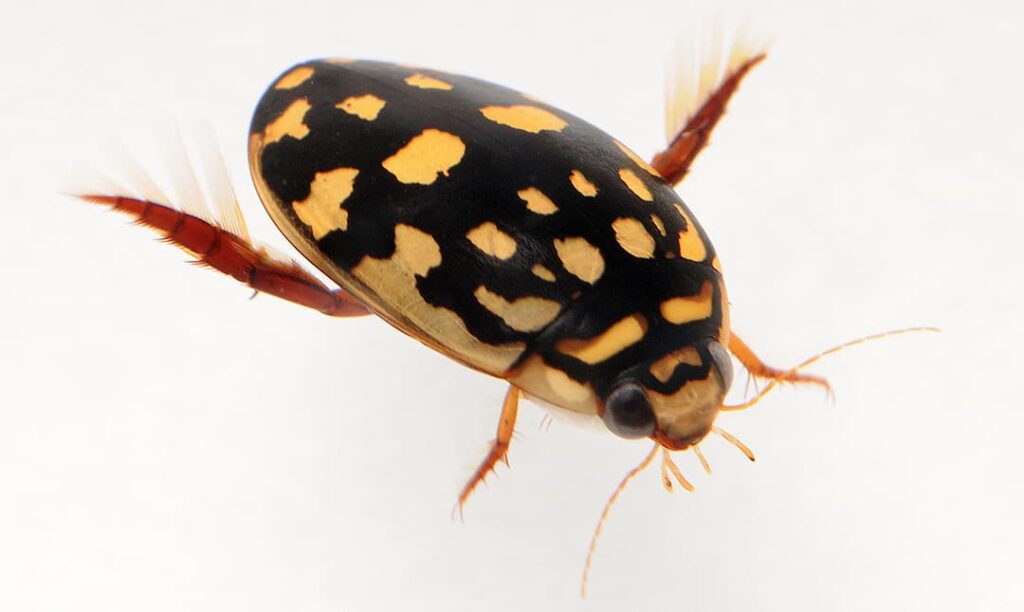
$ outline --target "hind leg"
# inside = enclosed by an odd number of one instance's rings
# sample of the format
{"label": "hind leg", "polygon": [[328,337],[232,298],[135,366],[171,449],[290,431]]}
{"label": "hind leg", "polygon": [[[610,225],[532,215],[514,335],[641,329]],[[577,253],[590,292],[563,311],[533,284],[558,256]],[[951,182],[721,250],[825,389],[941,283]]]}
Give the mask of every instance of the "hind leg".
{"label": "hind leg", "polygon": [[[734,51],[724,72],[714,88],[704,92],[704,83],[699,84],[702,91],[696,93],[696,108],[670,108],[670,113],[685,117],[685,122],[672,139],[667,148],[654,156],[651,164],[665,180],[671,184],[676,185],[682,181],[696,157],[708,142],[712,131],[724,114],[727,104],[748,72],[765,58],[765,53],[759,53],[749,56],[739,49]],[[705,80],[705,72],[711,72],[711,64],[701,69],[701,81]],[[711,62],[718,62],[720,57],[712,57]]]}
{"label": "hind leg", "polygon": [[178,209],[150,201],[120,196],[82,195],[81,200],[108,205],[114,210],[132,216],[138,224],[148,226],[163,234],[163,240],[179,247],[195,257],[195,263],[210,267],[230,276],[259,292],[269,294],[319,311],[330,316],[347,317],[371,314],[366,307],[345,290],[329,288],[294,261],[284,261],[273,257],[265,250],[254,245],[246,236],[233,233],[218,225]]}

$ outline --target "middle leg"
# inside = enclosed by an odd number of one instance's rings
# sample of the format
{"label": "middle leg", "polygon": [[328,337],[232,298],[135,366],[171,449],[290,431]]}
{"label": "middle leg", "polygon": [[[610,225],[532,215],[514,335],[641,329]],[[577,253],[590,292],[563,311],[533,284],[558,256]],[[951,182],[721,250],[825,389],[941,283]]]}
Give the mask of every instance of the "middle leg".
{"label": "middle leg", "polygon": [[458,507],[460,515],[464,504],[475,489],[494,468],[498,461],[504,461],[508,464],[507,453],[514,429],[520,395],[520,391],[518,387],[510,385],[505,397],[498,425],[496,437],[488,454],[463,488],[458,499]]}

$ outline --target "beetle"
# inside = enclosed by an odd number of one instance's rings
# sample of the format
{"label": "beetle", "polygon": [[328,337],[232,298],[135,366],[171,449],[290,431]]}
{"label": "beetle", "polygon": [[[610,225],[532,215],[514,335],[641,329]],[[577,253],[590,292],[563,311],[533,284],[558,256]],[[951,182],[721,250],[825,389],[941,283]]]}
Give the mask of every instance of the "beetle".
{"label": "beetle", "polygon": [[81,197],[131,215],[207,265],[261,291],[337,317],[377,315],[402,332],[466,366],[509,382],[493,446],[459,494],[458,508],[508,451],[521,396],[599,420],[618,437],[651,439],[663,457],[663,467],[689,488],[667,452],[693,449],[706,465],[698,443],[716,431],[748,453],[743,445],[714,426],[733,378],[731,354],[757,379],[828,386],[824,378],[766,365],[732,329],[722,267],[709,237],[675,190],[706,143],[740,82],[766,55],[739,44],[727,58],[713,58],[716,64],[673,111],[676,126],[666,148],[647,162],[619,141],[584,120],[520,92],[471,77],[378,61],[325,59],[301,63],[284,71],[262,95],[251,122],[248,147],[252,181],[267,212],[293,246],[339,287],[329,287],[299,265],[269,253],[250,239],[235,199],[220,203],[218,216],[203,215],[193,203],[111,194],[88,194]]}
{"label": "beetle", "polygon": [[[758,54],[738,62],[668,149],[648,164],[620,142],[581,119],[515,91],[469,77],[379,62],[318,60],[291,67],[266,91],[256,108],[250,129],[249,162],[257,193],[276,225],[302,254],[346,291],[345,301],[355,301],[409,335],[465,365],[510,382],[494,447],[460,495],[460,504],[507,451],[521,393],[566,410],[600,417],[610,431],[626,438],[649,437],[668,450],[686,450],[708,435],[733,377],[729,349],[756,375],[775,379],[785,372],[764,365],[731,330],[722,270],[710,240],[672,186],[683,177],[739,81],[764,55]],[[791,380],[824,383],[821,379],[791,373]]]}

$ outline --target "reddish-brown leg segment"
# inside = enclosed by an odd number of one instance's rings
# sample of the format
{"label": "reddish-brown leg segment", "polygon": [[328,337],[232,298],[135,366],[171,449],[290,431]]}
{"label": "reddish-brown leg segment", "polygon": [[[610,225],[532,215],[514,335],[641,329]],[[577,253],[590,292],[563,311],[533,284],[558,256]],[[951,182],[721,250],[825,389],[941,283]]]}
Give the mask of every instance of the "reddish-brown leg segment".
{"label": "reddish-brown leg segment", "polygon": [[203,219],[168,206],[138,199],[117,196],[85,195],[81,199],[91,202],[109,205],[112,209],[129,215],[139,223],[164,233],[164,240],[176,245],[194,256],[197,263],[208,266],[226,274],[260,292],[269,294],[319,311],[330,316],[346,317],[368,315],[369,311],[345,290],[329,288],[294,262],[284,262],[273,259],[262,249],[256,247],[247,240]]}
{"label": "reddish-brown leg segment", "polygon": [[654,156],[651,164],[668,183],[676,185],[684,178],[695,158],[708,142],[711,132],[725,112],[727,104],[742,80],[752,68],[765,58],[765,54],[761,53],[745,61],[729,74],[692,115],[681,130],[674,137],[667,148]]}
{"label": "reddish-brown leg segment", "polygon": [[496,438],[493,443],[490,451],[460,493],[458,500],[458,508],[461,516],[462,508],[466,501],[475,489],[494,468],[498,461],[504,461],[508,466],[507,453],[514,429],[520,395],[520,391],[517,387],[510,385],[505,397],[498,425]]}
{"label": "reddish-brown leg segment", "polygon": [[827,380],[821,377],[772,367],[766,364],[751,350],[749,346],[734,333],[731,333],[728,348],[751,374],[756,377],[783,382],[812,384],[820,386],[831,393],[831,388]]}

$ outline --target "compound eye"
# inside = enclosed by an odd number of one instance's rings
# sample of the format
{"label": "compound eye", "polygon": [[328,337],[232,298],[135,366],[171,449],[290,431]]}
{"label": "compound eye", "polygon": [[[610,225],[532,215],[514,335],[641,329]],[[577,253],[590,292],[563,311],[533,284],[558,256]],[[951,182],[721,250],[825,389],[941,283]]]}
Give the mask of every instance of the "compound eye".
{"label": "compound eye", "polygon": [[639,438],[651,435],[655,431],[656,421],[653,411],[642,389],[634,383],[626,383],[618,387],[606,398],[602,418],[605,424],[610,431],[623,438]]}
{"label": "compound eye", "polygon": [[724,390],[728,390],[733,380],[733,373],[732,362],[728,352],[720,343],[712,341],[708,345],[708,349],[712,359],[713,364],[718,372],[721,379]]}

